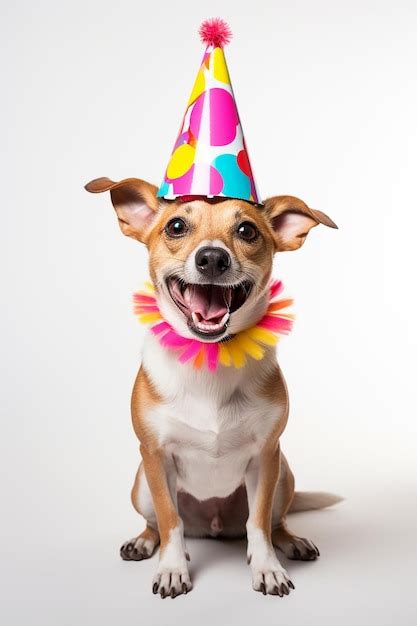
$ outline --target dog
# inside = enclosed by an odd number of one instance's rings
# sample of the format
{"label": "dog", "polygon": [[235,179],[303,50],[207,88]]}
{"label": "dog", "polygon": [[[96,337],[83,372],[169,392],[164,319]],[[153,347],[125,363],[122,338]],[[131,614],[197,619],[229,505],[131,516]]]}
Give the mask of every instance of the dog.
{"label": "dog", "polygon": [[[172,351],[166,350],[152,333],[148,333],[144,342],[142,362],[134,386],[131,403],[133,426],[140,443],[141,461],[132,490],[132,506],[146,519],[146,528],[140,535],[124,543],[121,549],[122,559],[137,561],[151,557],[159,544],[159,563],[152,584],[153,593],[173,598],[192,589],[184,536],[235,538],[247,536],[247,559],[251,569],[253,590],[277,596],[288,595],[294,585],[278,559],[275,547],[290,559],[316,560],[320,552],[312,541],[296,536],[287,526],[286,517],[289,512],[325,508],[342,499],[332,494],[295,492],[293,475],[279,444],[288,419],[288,396],[285,382],[277,362],[275,349],[269,346],[262,361],[249,359],[243,368],[220,367],[214,372],[179,363]],[[223,341],[254,325],[266,312],[274,253],[301,248],[311,228],[320,224],[337,229],[336,224],[323,212],[309,208],[302,200],[291,196],[271,196],[261,207],[242,200],[191,197],[168,201],[157,197],[157,187],[143,180],[132,178],[115,183],[106,177],[88,182],[85,188],[92,193],[109,191],[122,233],[147,245],[149,255],[149,270],[162,316],[182,336],[208,342]]]}

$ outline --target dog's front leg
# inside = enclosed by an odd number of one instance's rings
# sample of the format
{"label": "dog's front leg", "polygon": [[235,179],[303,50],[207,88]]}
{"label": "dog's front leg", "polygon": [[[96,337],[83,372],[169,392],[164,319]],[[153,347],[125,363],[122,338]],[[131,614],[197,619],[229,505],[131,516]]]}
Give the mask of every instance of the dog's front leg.
{"label": "dog's front leg", "polygon": [[163,597],[169,595],[173,597],[183,593],[187,593],[192,587],[186,562],[188,557],[184,542],[183,523],[177,512],[176,477],[176,470],[172,459],[166,457],[161,449],[149,451],[146,447],[141,446],[141,451],[146,478],[151,492],[158,524],[158,528],[160,536],[160,554],[158,568],[153,580],[153,593],[158,593]]}
{"label": "dog's front leg", "polygon": [[246,472],[245,479],[249,510],[249,515],[247,523],[248,557],[252,573],[253,588],[266,594],[282,596],[289,593],[289,589],[294,587],[286,571],[281,565],[275,553],[271,539],[271,527],[272,509],[275,492],[279,476],[280,460],[280,450],[279,443],[275,449],[266,448],[259,457],[252,460]]}

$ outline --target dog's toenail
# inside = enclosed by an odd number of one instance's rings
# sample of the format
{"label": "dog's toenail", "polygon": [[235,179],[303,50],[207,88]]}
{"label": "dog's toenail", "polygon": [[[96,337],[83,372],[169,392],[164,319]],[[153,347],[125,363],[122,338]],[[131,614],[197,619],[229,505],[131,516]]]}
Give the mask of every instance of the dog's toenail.
{"label": "dog's toenail", "polygon": [[187,594],[187,590],[188,591],[186,583],[183,583],[182,586],[182,590],[183,594]]}
{"label": "dog's toenail", "polygon": [[165,594],[165,590],[163,586],[160,590],[160,594],[162,599],[164,599],[166,597]]}
{"label": "dog's toenail", "polygon": [[295,588],[295,587],[291,580],[290,580],[287,582],[288,586],[289,587],[294,590]]}
{"label": "dog's toenail", "polygon": [[158,590],[158,584],[159,583],[155,582],[152,589],[153,594],[156,594]]}

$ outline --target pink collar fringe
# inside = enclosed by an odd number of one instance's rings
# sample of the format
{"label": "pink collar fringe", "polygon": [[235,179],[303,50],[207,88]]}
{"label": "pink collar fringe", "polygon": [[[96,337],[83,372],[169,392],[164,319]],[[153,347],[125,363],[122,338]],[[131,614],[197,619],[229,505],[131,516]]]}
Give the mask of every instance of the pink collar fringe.
{"label": "pink collar fringe", "polygon": [[195,370],[205,367],[214,373],[220,365],[241,368],[246,364],[248,356],[259,361],[265,356],[265,346],[274,346],[278,342],[280,334],[287,334],[291,331],[293,323],[293,315],[283,311],[293,303],[292,299],[276,299],[284,289],[281,281],[272,281],[269,290],[269,305],[265,314],[253,327],[243,330],[227,340],[223,340],[217,343],[208,343],[197,339],[187,338],[180,335],[174,329],[162,316],[158,304],[154,286],[151,282],[146,283],[147,291],[135,293],[133,297],[134,303],[134,313],[138,315],[141,323],[150,324],[150,330],[158,339],[161,345],[167,349],[176,352],[178,361],[182,363],[191,362]]}

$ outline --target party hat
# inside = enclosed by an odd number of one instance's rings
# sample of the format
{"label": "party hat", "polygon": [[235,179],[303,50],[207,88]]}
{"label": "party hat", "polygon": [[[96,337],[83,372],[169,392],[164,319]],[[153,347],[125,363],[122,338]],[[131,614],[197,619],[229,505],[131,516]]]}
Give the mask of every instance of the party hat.
{"label": "party hat", "polygon": [[165,173],[164,179],[158,191],[158,196],[171,200],[177,198],[193,196],[235,198],[261,204],[260,196],[252,172],[223,49],[230,40],[231,32],[228,25],[219,17],[204,21],[199,30],[202,41],[207,45],[194,85],[173,151]]}

